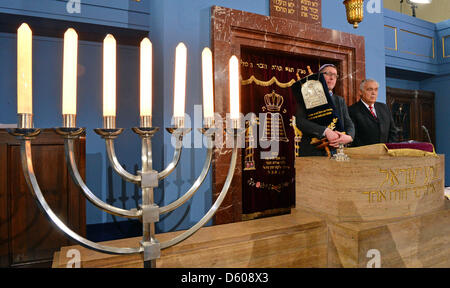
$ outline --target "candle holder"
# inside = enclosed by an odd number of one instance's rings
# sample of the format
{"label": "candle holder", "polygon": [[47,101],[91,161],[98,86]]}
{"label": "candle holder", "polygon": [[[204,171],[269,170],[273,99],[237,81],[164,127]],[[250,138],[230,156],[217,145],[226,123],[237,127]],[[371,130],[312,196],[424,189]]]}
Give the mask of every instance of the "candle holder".
{"label": "candle holder", "polygon": [[343,143],[339,143],[339,145],[337,149],[336,150],[337,153],[333,155],[331,159],[336,161],[339,162],[345,162],[350,160],[350,158],[349,156],[345,154],[344,149],[344,145]]}
{"label": "candle holder", "polygon": [[40,130],[33,128],[32,119],[25,115],[19,115],[19,119],[26,118],[25,125],[8,131],[20,140],[21,163],[25,178],[31,192],[39,207],[52,223],[74,241],[87,248],[104,253],[124,255],[135,254],[141,254],[145,268],[156,268],[156,259],[160,258],[161,250],[168,248],[183,241],[192,235],[208,222],[216,212],[227,194],[232,181],[237,161],[237,141],[238,135],[243,133],[244,129],[227,129],[227,133],[233,135],[234,143],[228,173],[223,187],[218,197],[209,210],[196,224],[174,238],[164,242],[159,242],[155,235],[155,223],[159,221],[161,215],[177,209],[193,196],[202,184],[208,173],[212,162],[214,136],[218,129],[208,124],[199,130],[207,139],[207,154],[202,171],[188,191],[179,198],[166,206],[160,207],[154,203],[154,188],[158,187],[160,182],[174,171],[178,164],[181,154],[183,137],[189,133],[191,129],[178,126],[165,129],[176,139],[176,145],[172,162],[162,171],[158,172],[152,168],[152,151],[151,140],[160,129],[156,127],[145,127],[146,121],[141,121],[142,127],[135,127],[131,129],[141,138],[141,152],[142,166],[140,171],[135,175],[128,172],[120,165],[115,153],[114,141],[125,129],[115,127],[115,117],[109,116],[104,118],[104,128],[94,129],[94,131],[104,139],[108,158],[113,170],[125,180],[139,186],[142,191],[142,204],[134,209],[127,210],[110,205],[98,198],[90,191],[79,172],[74,154],[74,141],[85,132],[85,128],[77,128],[73,117],[64,117],[64,127],[54,128],[56,132],[64,138],[65,150],[65,157],[70,174],[75,184],[79,186],[83,194],[93,205],[110,214],[127,218],[138,219],[143,223],[143,238],[137,247],[115,247],[98,244],[79,235],[66,226],[48,205],[40,188],[34,172],[31,145],[31,141],[39,136]]}
{"label": "candle holder", "polygon": [[141,116],[140,119],[140,127],[149,128],[147,127],[152,127],[152,116]]}
{"label": "candle holder", "polygon": [[115,129],[116,127],[116,117],[114,116],[104,116],[103,119],[103,125],[104,129]]}
{"label": "candle holder", "polygon": [[22,113],[24,114],[18,114],[18,128],[24,129],[28,129],[33,128],[33,114],[28,114]]}
{"label": "candle holder", "polygon": [[63,127],[68,128],[75,128],[76,126],[76,115],[74,114],[64,114],[63,117]]}

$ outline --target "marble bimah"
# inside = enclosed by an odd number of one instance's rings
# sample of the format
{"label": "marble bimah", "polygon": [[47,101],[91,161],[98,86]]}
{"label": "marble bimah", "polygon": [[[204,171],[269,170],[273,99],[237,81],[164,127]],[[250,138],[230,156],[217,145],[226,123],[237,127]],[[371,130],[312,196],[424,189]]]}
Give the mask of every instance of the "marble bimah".
{"label": "marble bimah", "polygon": [[346,149],[346,153],[351,157],[349,162],[337,162],[321,157],[307,157],[298,159],[296,164],[297,174],[297,209],[310,212],[326,220],[328,229],[328,267],[450,267],[450,205],[444,194],[444,155],[437,155],[420,151],[406,151],[415,156],[404,156],[403,150],[389,151],[384,144],[373,145]]}

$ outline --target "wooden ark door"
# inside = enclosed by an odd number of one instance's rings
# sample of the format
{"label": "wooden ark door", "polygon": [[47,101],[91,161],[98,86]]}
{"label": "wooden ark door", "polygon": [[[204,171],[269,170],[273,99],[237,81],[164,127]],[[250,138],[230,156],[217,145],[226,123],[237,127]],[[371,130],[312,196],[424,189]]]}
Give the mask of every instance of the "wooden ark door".
{"label": "wooden ark door", "polygon": [[435,126],[434,99],[434,92],[419,90],[411,90],[387,87],[386,92],[386,101],[392,113],[396,126],[400,129],[399,134],[399,141],[407,141],[412,140],[422,142],[428,142],[431,140],[436,149]]}

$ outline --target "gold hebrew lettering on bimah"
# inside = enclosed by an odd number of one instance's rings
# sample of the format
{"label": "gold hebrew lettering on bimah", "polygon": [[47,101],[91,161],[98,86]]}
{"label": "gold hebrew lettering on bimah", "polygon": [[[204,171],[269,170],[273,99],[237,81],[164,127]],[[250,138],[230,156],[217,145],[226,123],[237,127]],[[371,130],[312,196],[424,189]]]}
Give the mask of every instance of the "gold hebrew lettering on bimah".
{"label": "gold hebrew lettering on bimah", "polygon": [[293,9],[288,9],[288,14],[294,14],[295,12],[295,10]]}
{"label": "gold hebrew lettering on bimah", "polygon": [[431,184],[423,185],[415,188],[417,189],[414,192],[416,198],[421,198],[430,194],[432,194],[436,193],[436,189],[433,183],[429,183]]}
{"label": "gold hebrew lettering on bimah", "polygon": [[288,5],[289,8],[291,8],[295,7],[295,3],[291,2],[289,2]]}
{"label": "gold hebrew lettering on bimah", "polygon": [[407,200],[408,198],[408,192],[407,187],[403,189],[384,190],[372,191],[364,192],[361,194],[366,194],[368,197],[368,201],[369,203],[393,201],[394,200]]}
{"label": "gold hebrew lettering on bimah", "polygon": [[407,200],[408,198],[408,188],[404,188],[402,189],[394,189],[389,191],[389,200]]}
{"label": "gold hebrew lettering on bimah", "polygon": [[318,9],[316,8],[309,7],[310,11],[315,14],[318,14]]}
{"label": "gold hebrew lettering on bimah", "polygon": [[311,5],[312,3],[312,7],[318,7],[319,5],[319,3],[317,2],[312,2]]}
{"label": "gold hebrew lettering on bimah", "polygon": [[390,186],[398,185],[399,183],[397,176],[399,169],[394,169],[397,171],[395,171],[391,169],[381,169],[380,167],[380,173],[386,174],[386,176],[384,180],[380,185],[380,187],[387,182],[390,181]]}
{"label": "gold hebrew lettering on bimah", "polygon": [[308,13],[304,12],[301,12],[301,17],[305,17],[308,18]]}
{"label": "gold hebrew lettering on bimah", "polygon": [[301,11],[306,11],[307,12],[308,11],[308,7],[306,6],[301,6]]}
{"label": "gold hebrew lettering on bimah", "polygon": [[387,183],[391,186],[395,186],[401,184],[416,184],[420,175],[422,175],[423,170],[424,180],[423,184],[428,184],[433,181],[439,179],[439,165],[432,165],[434,166],[416,167],[409,168],[389,169],[379,169],[380,174],[384,174],[382,184],[381,182],[380,187]]}
{"label": "gold hebrew lettering on bimah", "polygon": [[429,166],[425,167],[424,166],[425,176],[424,184],[430,183],[430,182],[438,179],[438,172],[437,165],[433,166]]}
{"label": "gold hebrew lettering on bimah", "polygon": [[416,182],[417,172],[423,169],[420,167],[416,168],[400,169],[400,174],[404,174],[404,183],[407,184],[415,184]]}
{"label": "gold hebrew lettering on bimah", "polygon": [[437,192],[435,185],[441,185],[439,180],[435,182],[424,185],[413,187],[409,187],[396,189],[384,190],[376,190],[372,191],[362,192],[362,194],[367,195],[368,203],[378,203],[392,201],[407,201],[409,194],[413,195],[417,198],[422,198],[428,195],[433,194]]}
{"label": "gold hebrew lettering on bimah", "polygon": [[310,14],[311,18],[314,20],[318,20],[319,18],[319,16],[315,14]]}

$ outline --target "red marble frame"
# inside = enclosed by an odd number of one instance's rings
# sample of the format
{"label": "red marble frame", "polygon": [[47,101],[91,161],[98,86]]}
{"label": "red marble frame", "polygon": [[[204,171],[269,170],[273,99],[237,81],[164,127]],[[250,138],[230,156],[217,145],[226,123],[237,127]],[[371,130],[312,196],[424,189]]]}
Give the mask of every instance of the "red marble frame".
{"label": "red marble frame", "polygon": [[[214,71],[215,111],[219,113],[224,117],[229,110],[228,60],[233,55],[240,57],[242,47],[276,50],[285,53],[297,54],[302,57],[315,57],[325,60],[338,60],[340,68],[340,76],[337,94],[342,95],[349,106],[358,100],[357,92],[359,83],[365,78],[365,52],[364,37],[320,27],[282,18],[266,16],[216,6],[212,6],[211,11],[211,42],[214,58]],[[242,207],[242,179],[241,174],[242,168],[240,152],[233,180],[227,196],[216,214],[214,224],[223,224],[241,221]],[[230,149],[223,148],[215,150],[213,162],[213,202],[217,198],[225,181],[231,156]]]}

